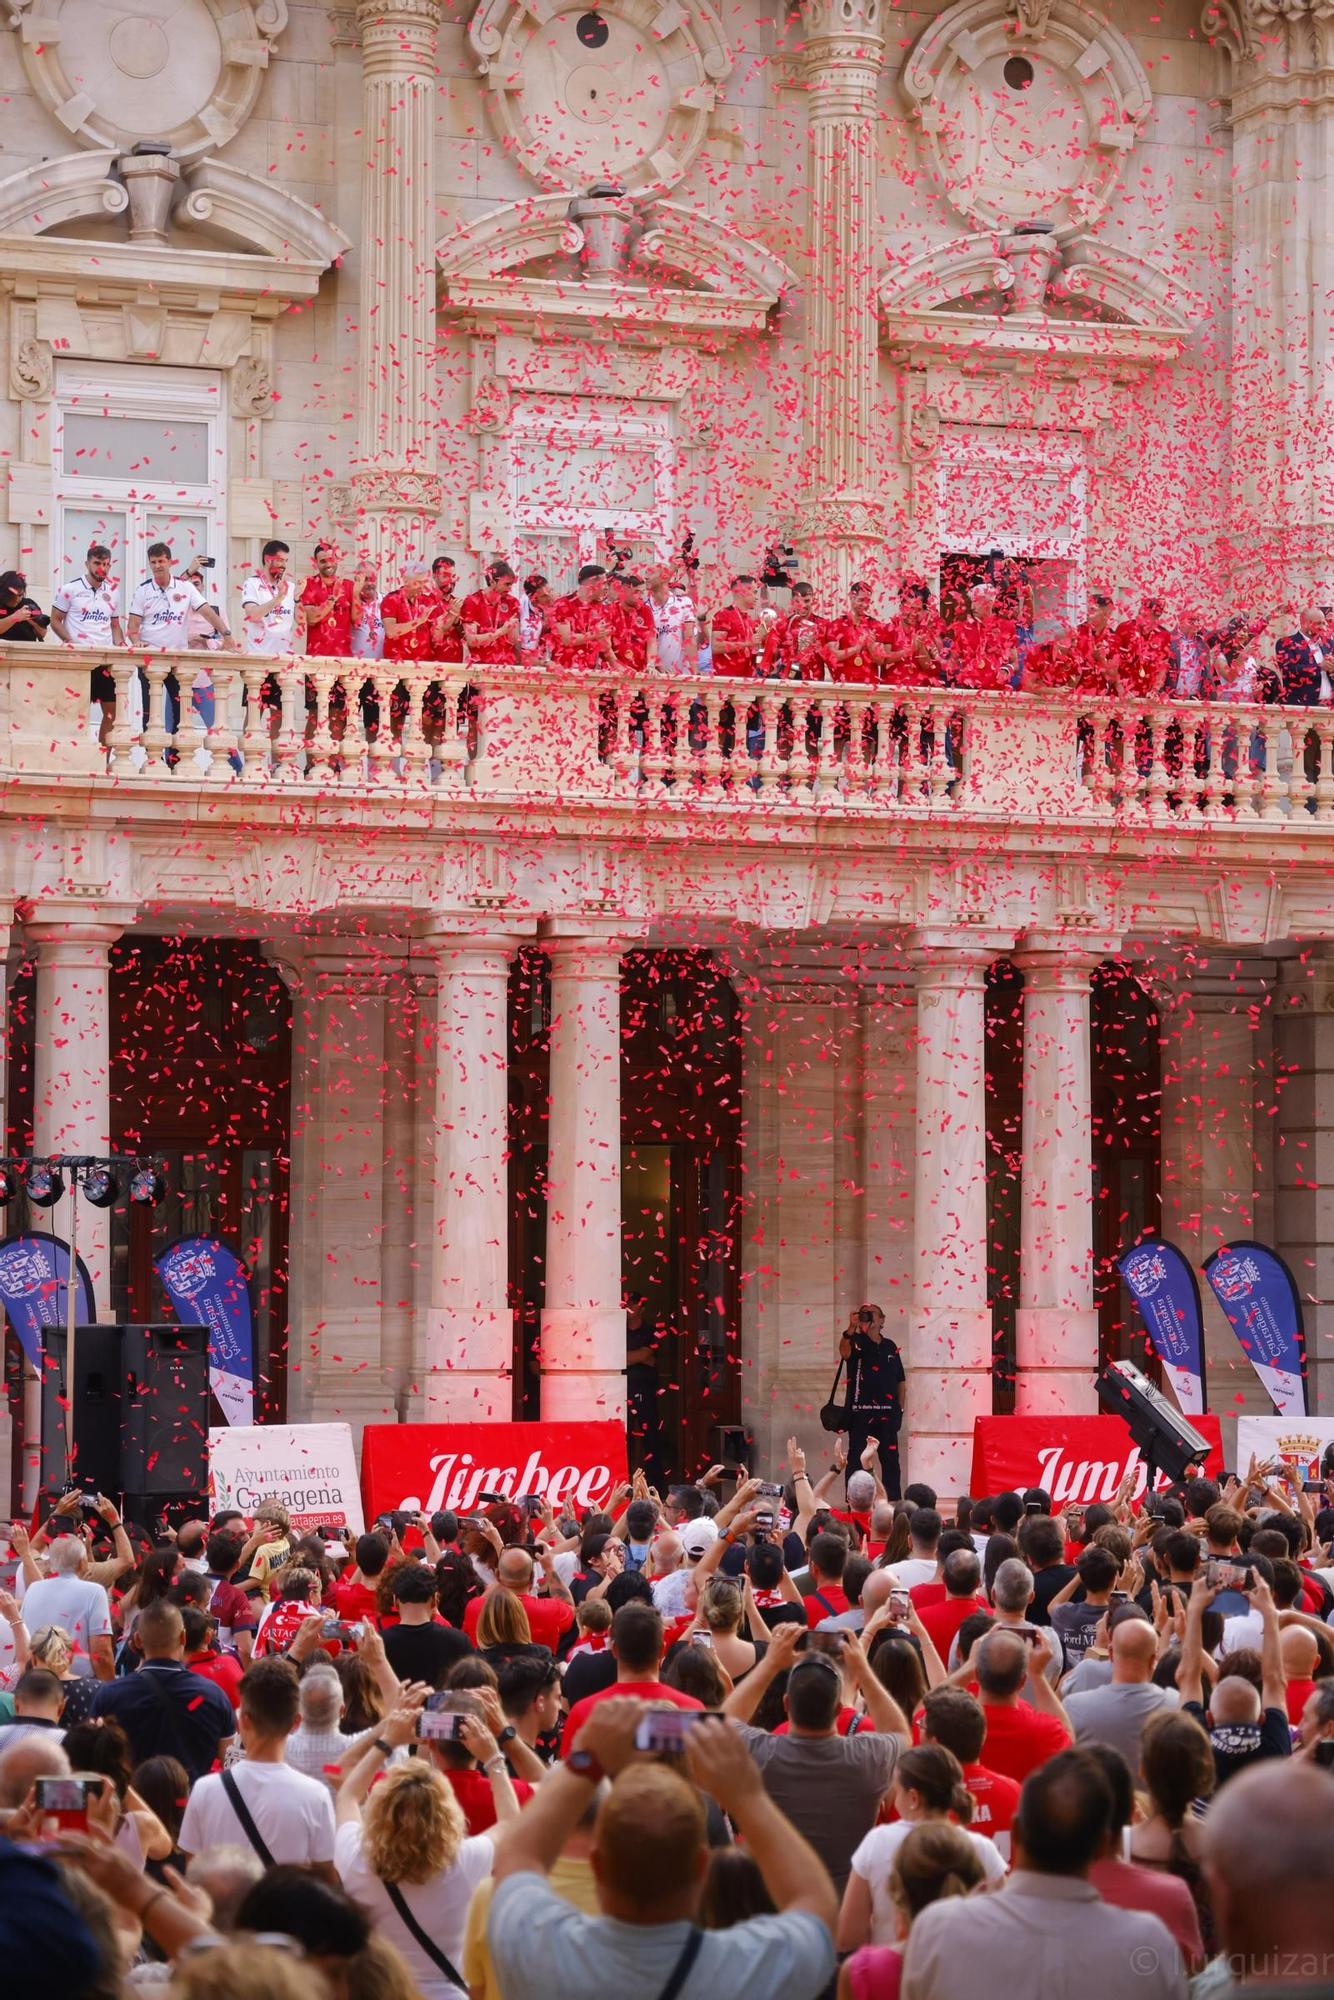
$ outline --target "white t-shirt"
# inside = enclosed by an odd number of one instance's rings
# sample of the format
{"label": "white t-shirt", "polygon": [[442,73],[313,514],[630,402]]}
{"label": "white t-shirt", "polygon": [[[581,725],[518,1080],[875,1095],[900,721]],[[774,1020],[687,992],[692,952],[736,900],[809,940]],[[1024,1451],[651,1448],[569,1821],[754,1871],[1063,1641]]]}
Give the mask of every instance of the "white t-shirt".
{"label": "white t-shirt", "polygon": [[658,662],[663,671],[681,672],[684,665],[684,649],[683,632],[686,625],[696,622],[697,614],[691,599],[683,593],[670,592],[660,606],[650,595],[647,600],[653,619],[658,642]]}
{"label": "white t-shirt", "polygon": [[270,657],[290,655],[293,651],[296,608],[296,584],[289,578],[285,578],[273,602],[268,602],[275,588],[267,576],[256,574],[247,579],[241,594],[242,607],[266,604],[262,625],[242,615],[242,639],[244,650],[250,654]]}
{"label": "white t-shirt", "polygon": [[908,1591],[920,1585],[937,1580],[937,1563],[931,1559],[911,1557],[886,1567],[897,1588]]}
{"label": "white t-shirt", "polygon": [[[394,1907],[381,1880],[374,1873],[364,1853],[362,1824],[352,1821],[337,1828],[334,1862],[346,1893],[365,1908],[375,1926],[404,1957],[423,2000],[457,2000],[463,1990],[450,1982],[421,1949]],[[399,1890],[414,1919],[456,1968],[461,1969],[466,1914],[473,1891],[492,1871],[493,1841],[487,1833],[465,1838],[452,1867],[426,1883],[400,1883]]]}
{"label": "white t-shirt", "polygon": [[358,598],[353,600],[350,642],[351,656],[374,661],[382,659],[384,648],[384,629],[379,607],[379,599],[364,601]]}
{"label": "white t-shirt", "polygon": [[[867,1882],[871,1896],[872,1913],[870,1942],[876,1945],[894,1945],[897,1941],[897,1909],[889,1891],[890,1878],[898,1851],[915,1823],[900,1820],[872,1828],[853,1853],[851,1864],[853,1872]],[[967,1833],[976,1850],[988,1883],[994,1884],[1003,1881],[1007,1872],[1006,1862],[990,1837],[960,1828]]]}
{"label": "white t-shirt", "polygon": [[23,1617],[30,1636],[49,1626],[59,1626],[69,1633],[74,1647],[70,1670],[77,1676],[86,1677],[92,1673],[90,1642],[93,1637],[111,1634],[112,1623],[107,1593],[102,1585],[74,1576],[50,1576],[30,1585],[23,1596]]}
{"label": "white t-shirt", "polygon": [[[231,1766],[231,1774],[262,1839],[276,1863],[303,1865],[333,1861],[335,1826],[333,1800],[326,1785],[283,1764],[256,1763],[240,1760]],[[190,1856],[224,1844],[250,1850],[250,1842],[225,1793],[220,1775],[210,1774],[199,1779],[190,1793],[180,1833],[180,1848]]]}
{"label": "white t-shirt", "polygon": [[62,583],[52,601],[53,609],[65,615],[68,640],[76,647],[102,647],[112,643],[112,620],[119,616],[119,588],[107,578],[95,586],[85,573]]}
{"label": "white t-shirt", "polygon": [[184,650],[188,647],[190,614],[198,610],[206,601],[196,587],[184,579],[174,579],[161,587],[150,577],[138,585],[130,601],[128,616],[142,620],[137,643],[151,650]]}

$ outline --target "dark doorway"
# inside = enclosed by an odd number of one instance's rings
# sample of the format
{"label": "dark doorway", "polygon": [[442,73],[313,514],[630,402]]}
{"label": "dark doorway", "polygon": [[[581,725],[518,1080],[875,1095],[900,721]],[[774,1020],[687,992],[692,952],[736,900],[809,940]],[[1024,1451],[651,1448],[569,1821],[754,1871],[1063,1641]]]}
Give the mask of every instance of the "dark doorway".
{"label": "dark doorway", "polygon": [[[676,1471],[694,1470],[713,1454],[713,1427],[736,1422],[739,1407],[738,1218],[740,1179],[741,1056],[735,995],[706,952],[639,952],[626,957],[622,982],[622,1206],[624,1287],[648,1297],[650,1317],[661,1332],[662,1425],[667,1463]],[[510,1071],[511,1298],[515,1316],[515,1415],[532,1420],[540,1414],[539,1334],[544,1281],[546,1139],[549,1078],[550,985],[543,953],[523,953],[511,976]]]}

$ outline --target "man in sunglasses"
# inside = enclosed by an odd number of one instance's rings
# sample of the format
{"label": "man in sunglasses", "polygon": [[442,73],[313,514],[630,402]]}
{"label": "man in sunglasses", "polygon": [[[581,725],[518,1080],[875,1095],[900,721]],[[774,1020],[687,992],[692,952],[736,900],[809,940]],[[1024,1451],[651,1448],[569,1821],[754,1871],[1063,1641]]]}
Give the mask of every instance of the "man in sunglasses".
{"label": "man in sunglasses", "polygon": [[886,1495],[891,1499],[902,1497],[898,1437],[902,1422],[905,1375],[899,1347],[885,1332],[885,1315],[878,1306],[864,1305],[853,1312],[839,1340],[839,1354],[847,1364],[849,1423],[847,1465],[855,1472],[870,1437],[878,1440],[881,1475]]}

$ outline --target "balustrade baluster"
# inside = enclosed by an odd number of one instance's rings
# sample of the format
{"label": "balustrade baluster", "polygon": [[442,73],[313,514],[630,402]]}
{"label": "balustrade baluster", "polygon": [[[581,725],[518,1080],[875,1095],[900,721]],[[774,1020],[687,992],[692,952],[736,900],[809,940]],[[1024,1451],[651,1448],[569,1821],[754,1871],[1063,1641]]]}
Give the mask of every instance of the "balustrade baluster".
{"label": "balustrade baluster", "polygon": [[202,668],[202,657],[183,654],[178,657],[174,667],[179,689],[179,719],[174,741],[176,756],[174,775],[179,782],[198,781],[200,774],[200,760],[198,754],[205,742],[206,730],[194,704],[195,683]]}
{"label": "balustrade baluster", "polygon": [[238,750],[238,735],[232,719],[240,676],[237,667],[228,656],[220,654],[207,659],[207,665],[213,685],[213,721],[206,729],[204,747],[210,760],[205,775],[206,782],[214,785],[229,782],[234,774],[233,760]]}
{"label": "balustrade baluster", "polygon": [[405,668],[403,676],[407,691],[407,701],[402,724],[401,747],[403,783],[411,789],[425,789],[428,785],[431,748],[425,732],[425,707],[430,678],[428,673]]}
{"label": "balustrade baluster", "polygon": [[115,777],[132,776],[135,770],[134,750],[142,740],[142,730],[136,734],[130,720],[131,694],[137,675],[137,666],[123,657],[105,661],[111,673],[115,687],[115,717],[108,735],[106,746],[109,772]]}
{"label": "balustrade baluster", "polygon": [[165,756],[171,740],[166,727],[166,681],[169,671],[169,662],[159,655],[148,657],[143,664],[149,690],[147,717],[142,739],[145,755],[144,774],[160,778],[169,772]]}
{"label": "balustrade baluster", "polygon": [[1319,821],[1327,821],[1334,816],[1334,719],[1326,710],[1317,713],[1316,726],[1319,748],[1319,770],[1314,792],[1315,816]]}
{"label": "balustrade baluster", "polygon": [[257,780],[268,775],[274,756],[271,728],[271,712],[263,704],[263,686],[268,674],[268,666],[258,661],[246,660],[240,669],[245,695],[244,725],[241,741],[242,777]]}

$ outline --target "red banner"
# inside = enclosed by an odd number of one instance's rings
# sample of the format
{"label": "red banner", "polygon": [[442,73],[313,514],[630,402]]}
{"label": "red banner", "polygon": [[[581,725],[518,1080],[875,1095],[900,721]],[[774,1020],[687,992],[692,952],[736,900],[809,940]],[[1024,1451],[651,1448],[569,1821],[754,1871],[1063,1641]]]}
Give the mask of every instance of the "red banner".
{"label": "red banner", "polygon": [[500,1494],[512,1500],[530,1494],[547,1497],[557,1507],[571,1503],[579,1512],[604,1507],[614,1487],[628,1476],[625,1427],[613,1420],[583,1423],[432,1423],[369,1426],[364,1430],[361,1463],[363,1497],[368,1522],[386,1510],[474,1512],[481,1493]]}
{"label": "red banner", "polygon": [[[1139,1449],[1132,1443],[1125,1423],[1116,1415],[998,1416],[976,1418],[970,1491],[975,1497],[1041,1486],[1056,1503],[1110,1502],[1127,1470],[1136,1471],[1135,1498],[1144,1491],[1145,1476]],[[1205,1472],[1213,1478],[1223,1470],[1219,1418],[1208,1413],[1192,1415],[1189,1421],[1212,1445]],[[1158,1474],[1156,1489],[1170,1484],[1165,1475]]]}

